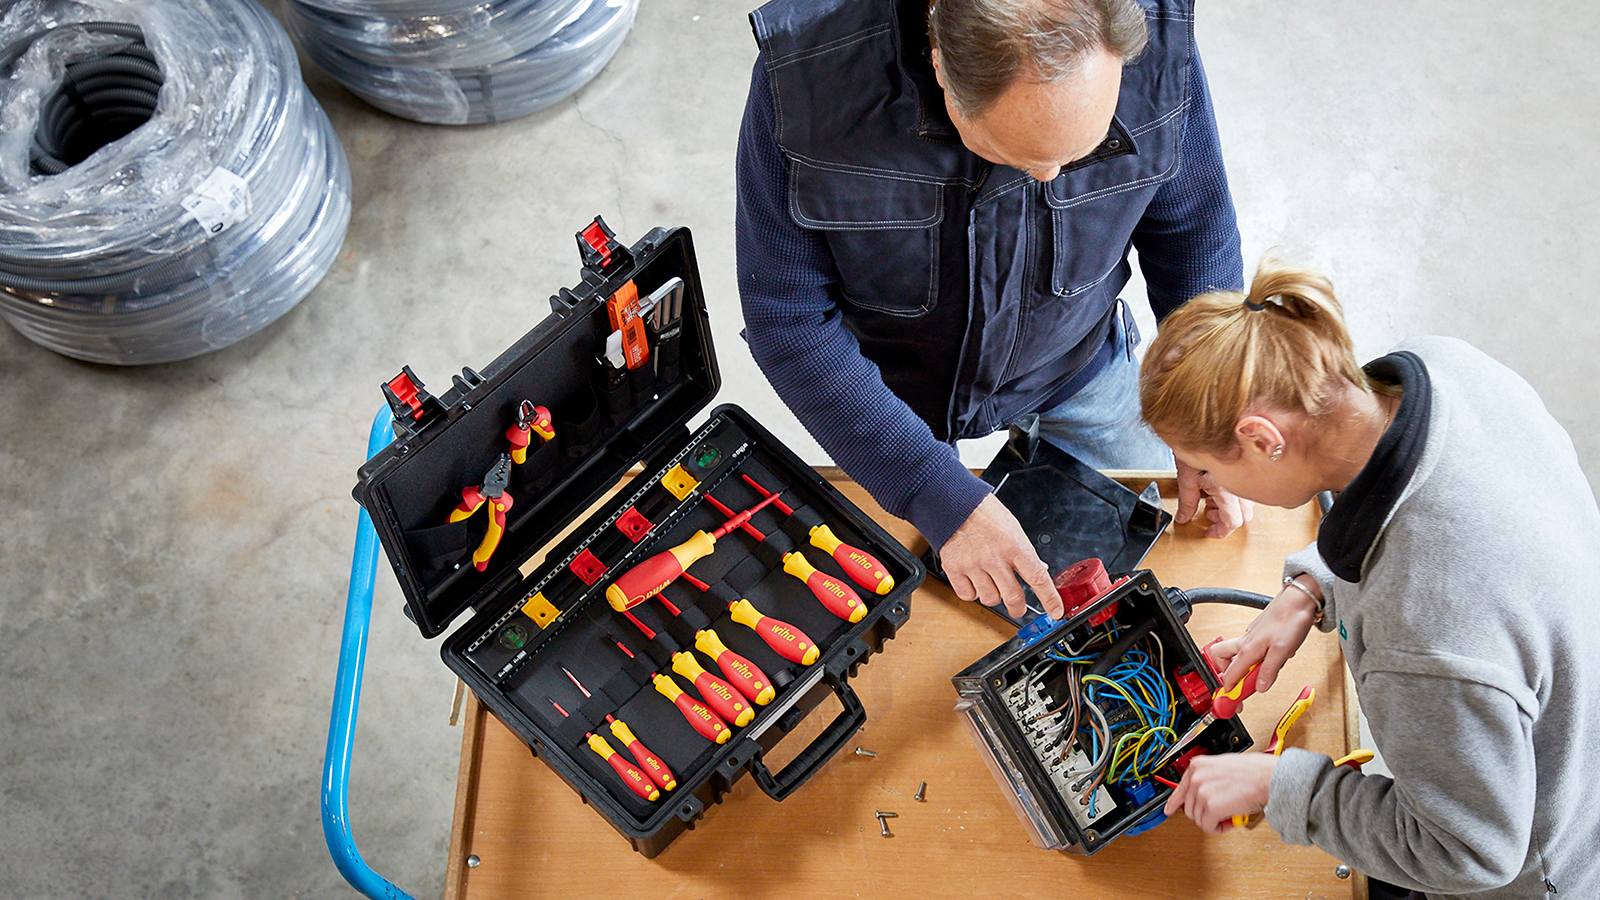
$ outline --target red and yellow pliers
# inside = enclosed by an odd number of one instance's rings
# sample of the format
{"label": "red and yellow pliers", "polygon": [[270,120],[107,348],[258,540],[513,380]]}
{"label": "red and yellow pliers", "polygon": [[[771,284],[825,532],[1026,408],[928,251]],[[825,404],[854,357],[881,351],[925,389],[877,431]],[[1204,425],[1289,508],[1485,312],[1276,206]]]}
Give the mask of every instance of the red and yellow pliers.
{"label": "red and yellow pliers", "polygon": [[[1275,756],[1281,755],[1285,747],[1286,734],[1299,718],[1310,706],[1314,700],[1315,688],[1307,684],[1302,690],[1296,699],[1285,711],[1274,728],[1271,739],[1264,751]],[[1248,827],[1252,817],[1246,813],[1232,816],[1232,824],[1236,827]]]}
{"label": "red and yellow pliers", "polygon": [[[1285,736],[1291,727],[1313,702],[1316,690],[1308,684],[1280,718],[1274,729],[1272,737],[1264,751],[1273,755],[1281,755],[1285,747]],[[1347,766],[1359,772],[1363,764],[1374,758],[1374,753],[1367,749],[1358,749],[1335,761],[1334,766]],[[1247,827],[1252,824],[1252,815],[1234,815],[1231,823],[1237,827]]]}
{"label": "red and yellow pliers", "polygon": [[465,520],[486,504],[490,507],[490,516],[484,536],[472,557],[475,568],[480,571],[484,571],[504,532],[506,524],[506,514],[513,504],[512,496],[505,491],[510,479],[511,455],[503,452],[485,474],[483,481],[480,485],[466,488],[462,491],[462,501],[449,515],[448,522],[452,523]]}
{"label": "red and yellow pliers", "polygon": [[533,434],[537,434],[541,440],[541,445],[553,439],[555,435],[552,417],[548,409],[542,406],[537,406],[528,400],[523,400],[519,406],[517,420],[504,434],[512,446],[511,455],[512,461],[519,465],[525,462]]}

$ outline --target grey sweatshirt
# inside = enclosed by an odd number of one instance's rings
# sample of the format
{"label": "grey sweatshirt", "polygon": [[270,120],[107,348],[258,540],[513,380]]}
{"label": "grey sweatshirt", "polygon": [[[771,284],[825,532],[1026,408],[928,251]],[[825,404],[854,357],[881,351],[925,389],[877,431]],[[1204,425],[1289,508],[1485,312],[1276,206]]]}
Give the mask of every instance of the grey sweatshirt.
{"label": "grey sweatshirt", "polygon": [[1401,407],[1366,468],[1337,499],[1312,547],[1288,558],[1285,573],[1314,575],[1326,600],[1324,630],[1336,629],[1374,739],[1394,778],[1333,768],[1329,757],[1293,748],[1283,754],[1271,782],[1266,818],[1286,842],[1313,844],[1373,877],[1439,898],[1593,900],[1600,897],[1600,529],[1600,512],[1568,436],[1521,377],[1465,343],[1444,337],[1410,340],[1367,368],[1374,376],[1405,386]]}

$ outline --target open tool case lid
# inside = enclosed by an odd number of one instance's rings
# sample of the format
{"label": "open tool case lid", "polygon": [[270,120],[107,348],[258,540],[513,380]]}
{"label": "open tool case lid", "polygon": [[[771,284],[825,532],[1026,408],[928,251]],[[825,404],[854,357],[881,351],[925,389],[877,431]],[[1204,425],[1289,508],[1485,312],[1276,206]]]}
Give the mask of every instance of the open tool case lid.
{"label": "open tool case lid", "polygon": [[[634,464],[669,454],[688,438],[687,421],[711,402],[720,384],[705,301],[688,228],[655,229],[631,247],[622,246],[599,218],[577,236],[583,264],[580,283],[549,297],[552,313],[481,371],[464,369],[435,397],[408,367],[382,387],[395,413],[395,441],[360,468],[353,495],[370,516],[407,601],[407,611],[425,638],[440,635],[461,612],[492,600],[520,579],[519,567],[611,489]],[[632,281],[642,299],[675,277],[683,281],[676,365],[663,353],[656,363],[624,371],[620,388],[599,362],[611,329],[605,301]],[[484,539],[491,518],[481,510],[457,523],[448,521],[466,489],[480,484],[509,446],[506,431],[516,423],[524,400],[548,410],[555,437],[545,442],[533,436],[523,463],[510,466],[505,492],[512,497],[503,535],[480,572],[470,557]],[[607,404],[617,389],[631,393],[634,403]]]}

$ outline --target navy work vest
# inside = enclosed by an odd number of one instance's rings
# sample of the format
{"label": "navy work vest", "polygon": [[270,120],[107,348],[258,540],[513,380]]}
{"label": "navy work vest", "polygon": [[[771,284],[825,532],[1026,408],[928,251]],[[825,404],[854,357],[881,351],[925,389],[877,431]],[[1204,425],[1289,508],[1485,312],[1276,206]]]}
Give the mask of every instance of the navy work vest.
{"label": "navy work vest", "polygon": [[1106,343],[1114,321],[1117,295],[1128,279],[1130,236],[1160,184],[1177,174],[1190,90],[1193,0],[1143,0],[1150,32],[1149,47],[1125,69],[1111,134],[1094,153],[1046,184],[1010,167],[992,165],[964,147],[948,116],[929,58],[924,0],[772,0],[750,15],[772,86],[778,142],[791,165],[789,211],[797,225],[823,233],[841,278],[836,300],[863,353],[880,367],[886,384],[945,440],[985,435],[1054,398]]}

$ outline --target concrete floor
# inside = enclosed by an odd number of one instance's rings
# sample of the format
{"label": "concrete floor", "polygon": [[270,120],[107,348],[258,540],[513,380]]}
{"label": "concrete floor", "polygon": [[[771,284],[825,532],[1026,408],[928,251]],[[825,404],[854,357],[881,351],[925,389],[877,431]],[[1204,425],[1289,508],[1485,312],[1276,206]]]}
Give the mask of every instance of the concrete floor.
{"label": "concrete floor", "polygon": [[[441,386],[463,365],[481,366],[544,315],[547,294],[575,277],[574,232],[599,213],[628,241],[657,224],[692,227],[720,344],[724,400],[744,405],[816,464],[826,460],[768,391],[741,344],[734,278],[732,158],[754,47],[744,16],[748,2],[646,0],[631,35],[608,69],[574,97],[530,118],[483,127],[424,127],[375,112],[314,71],[306,76],[339,131],[354,173],[354,213],[342,254],[319,288],[280,322],[235,346],[190,362],[132,370],[91,366],[57,356],[0,327],[0,500],[11,524],[0,537],[0,835],[0,893],[7,897],[351,897],[327,855],[319,823],[319,780],[357,509],[349,496],[383,382],[405,364]],[[1525,375],[1573,437],[1592,482],[1600,481],[1600,412],[1590,392],[1600,380],[1600,331],[1586,293],[1600,280],[1599,185],[1584,162],[1600,143],[1600,10],[1579,0],[1541,4],[1538,20],[1503,2],[1418,3],[1240,0],[1202,4],[1198,25],[1239,208],[1248,264],[1270,247],[1328,271],[1348,306],[1363,357],[1411,334],[1452,334],[1473,342]],[[384,566],[378,582],[351,800],[353,829],[369,864],[420,898],[442,892],[460,732],[446,724],[455,680],[400,612],[401,594]]]}

